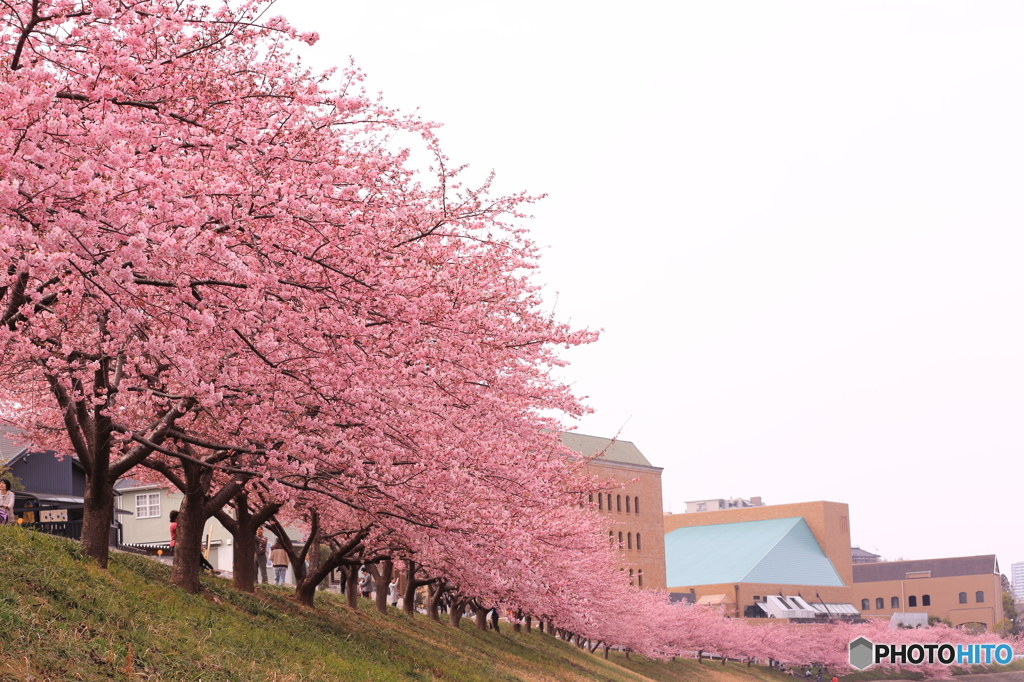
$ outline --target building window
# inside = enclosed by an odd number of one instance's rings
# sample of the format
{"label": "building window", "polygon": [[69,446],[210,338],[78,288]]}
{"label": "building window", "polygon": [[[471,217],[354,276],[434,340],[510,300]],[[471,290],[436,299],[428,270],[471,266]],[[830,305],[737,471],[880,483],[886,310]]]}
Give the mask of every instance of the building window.
{"label": "building window", "polygon": [[627,533],[627,548],[631,550],[633,548],[632,533]]}
{"label": "building window", "polygon": [[631,569],[629,569],[630,587],[634,585],[634,571],[631,567]]}
{"label": "building window", "polygon": [[965,592],[960,592],[959,594],[959,598],[958,600],[960,604],[966,604],[967,602],[967,593]]}
{"label": "building window", "polygon": [[899,597],[891,597],[891,608],[895,609],[900,607],[900,602]]}
{"label": "building window", "polygon": [[908,607],[916,607],[917,605],[917,597],[913,595],[908,597]]}
{"label": "building window", "polygon": [[643,587],[643,574],[642,569],[638,569],[637,573],[637,577],[638,587]]}
{"label": "building window", "polygon": [[607,509],[610,513],[612,510],[612,496],[609,492],[609,494],[607,494]]}
{"label": "building window", "polygon": [[614,547],[614,535],[613,531],[609,531],[609,543],[610,547]]}
{"label": "building window", "polygon": [[639,514],[639,500],[638,496],[634,496],[634,512],[635,514]]}
{"label": "building window", "polygon": [[862,599],[861,608],[862,611],[870,610],[870,600],[866,598]]}
{"label": "building window", "polygon": [[977,591],[976,594],[976,602],[978,603],[982,603],[985,601],[984,592],[982,591]]}
{"label": "building window", "polygon": [[636,548],[638,552],[641,551],[641,536],[639,532],[636,535]]}
{"label": "building window", "polygon": [[594,501],[594,498],[592,492],[590,495],[589,493],[588,500],[591,505]]}
{"label": "building window", "polygon": [[930,606],[930,595],[924,594],[926,595],[922,595],[922,606]]}
{"label": "building window", "polygon": [[604,506],[603,503],[603,494],[599,493],[598,494],[598,499],[599,511],[603,511]]}
{"label": "building window", "polygon": [[620,531],[618,534],[618,539],[619,547],[622,548],[623,546],[623,533]]}
{"label": "building window", "polygon": [[616,511],[619,513],[623,512],[622,511],[622,499],[621,495],[616,495]]}
{"label": "building window", "polygon": [[885,608],[884,605],[884,599],[882,598],[876,598],[876,609],[880,610]]}
{"label": "building window", "polygon": [[630,502],[630,497],[627,495],[625,499],[626,505],[626,514],[630,513],[630,509],[631,505]]}
{"label": "building window", "polygon": [[136,518],[155,518],[161,516],[160,499],[161,493],[143,493],[137,494],[135,499],[136,503]]}

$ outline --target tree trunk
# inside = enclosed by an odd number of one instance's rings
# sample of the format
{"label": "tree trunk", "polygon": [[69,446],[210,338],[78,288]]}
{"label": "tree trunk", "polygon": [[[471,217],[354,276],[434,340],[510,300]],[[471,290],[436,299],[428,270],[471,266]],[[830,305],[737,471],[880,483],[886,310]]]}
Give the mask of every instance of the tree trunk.
{"label": "tree trunk", "polygon": [[525,619],[525,623],[526,633],[531,633],[532,629],[532,616],[527,615]]}
{"label": "tree trunk", "polygon": [[222,510],[215,512],[215,516],[233,536],[232,556],[232,587],[240,592],[254,593],[257,576],[257,571],[255,566],[256,528],[259,524],[255,522],[247,501],[247,495],[243,492],[235,496],[235,514],[233,519]]}
{"label": "tree trunk", "polygon": [[487,618],[486,618],[488,609],[478,608],[474,608],[475,622],[477,629],[485,631],[487,630]]}
{"label": "tree trunk", "polygon": [[254,593],[257,574],[255,563],[255,551],[256,543],[254,533],[240,532],[233,536],[232,561],[232,587],[240,592]]}
{"label": "tree trunk", "polygon": [[83,519],[80,542],[84,554],[95,559],[103,570],[107,568],[109,557],[109,535],[114,506],[114,497],[112,488],[107,481],[106,468],[100,473],[86,476],[86,485],[84,493],[84,504]]}
{"label": "tree trunk", "polygon": [[403,612],[412,617],[416,611],[414,605],[416,586],[414,577],[415,567],[412,561],[407,562],[406,578],[404,587],[402,601],[403,599],[402,608]]}
{"label": "tree trunk", "polygon": [[359,563],[348,566],[348,573],[346,577],[346,589],[347,603],[348,607],[354,610],[358,610],[359,587],[358,583]]}
{"label": "tree trunk", "polygon": [[604,659],[608,659],[609,658],[608,651],[609,653],[609,648],[608,644],[604,644],[603,649],[603,655]]}
{"label": "tree trunk", "polygon": [[315,603],[316,584],[311,580],[302,580],[297,583],[295,592],[296,600],[301,604],[308,607],[314,607]]}
{"label": "tree trunk", "polygon": [[460,629],[460,624],[465,604],[458,600],[456,600],[450,605],[449,612],[449,625],[457,629]]}
{"label": "tree trunk", "polygon": [[172,573],[172,582],[187,592],[196,593],[200,591],[199,577],[202,535],[206,520],[205,509],[205,496],[202,490],[190,480],[198,477],[188,476],[186,481],[189,489],[184,495],[177,520],[176,535]]}
{"label": "tree trunk", "polygon": [[447,582],[442,580],[429,585],[426,605],[428,616],[433,620],[439,622],[439,605],[440,601],[443,597],[444,593],[448,591]]}
{"label": "tree trunk", "polygon": [[383,614],[387,613],[389,586],[392,579],[393,571],[393,562],[390,560],[384,560],[381,564],[381,569],[377,569],[377,566],[372,566],[371,571],[376,583],[375,606],[377,611]]}

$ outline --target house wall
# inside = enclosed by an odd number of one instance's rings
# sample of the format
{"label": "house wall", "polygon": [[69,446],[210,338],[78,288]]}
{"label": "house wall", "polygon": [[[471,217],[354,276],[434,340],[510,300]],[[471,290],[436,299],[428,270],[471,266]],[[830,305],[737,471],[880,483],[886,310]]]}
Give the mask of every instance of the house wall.
{"label": "house wall", "polygon": [[53,452],[29,452],[24,455],[11,467],[13,475],[20,480],[25,490],[37,493],[43,493],[82,496],[81,492],[74,492],[72,471],[73,467],[73,461],[71,457],[57,458]]}
{"label": "house wall", "polygon": [[[594,494],[594,504],[598,494],[604,495],[602,509],[596,512],[607,518],[607,529],[613,533],[616,540],[619,532],[623,534],[623,546],[620,552],[619,567],[625,570],[643,571],[643,588],[664,590],[666,586],[666,574],[661,475],[660,468],[596,459],[588,464],[589,473],[604,480],[611,479],[625,487]],[[631,550],[625,539],[628,533],[641,535],[641,549],[637,551],[635,539]],[[635,513],[633,501],[636,497],[640,500],[640,513]],[[630,496],[630,511],[626,513],[625,496]],[[612,498],[613,508],[608,510],[607,497],[610,493]],[[616,499],[623,499],[621,512],[616,505]]]}
{"label": "house wall", "polygon": [[[865,617],[889,617],[896,612],[924,613],[948,619],[956,626],[972,622],[983,623],[988,630],[1003,617],[1001,580],[998,574],[909,579],[853,583],[854,604]],[[959,604],[959,592],[967,592],[967,604]],[[910,607],[908,599],[911,595],[917,597],[917,607]],[[932,605],[922,606],[922,596],[928,594]],[[978,591],[984,592],[984,602],[978,603],[975,596]],[[896,608],[892,607],[891,597],[898,597],[900,606]],[[884,608],[878,609],[875,602],[879,598],[883,599]],[[864,599],[868,599],[868,609],[862,608]]]}

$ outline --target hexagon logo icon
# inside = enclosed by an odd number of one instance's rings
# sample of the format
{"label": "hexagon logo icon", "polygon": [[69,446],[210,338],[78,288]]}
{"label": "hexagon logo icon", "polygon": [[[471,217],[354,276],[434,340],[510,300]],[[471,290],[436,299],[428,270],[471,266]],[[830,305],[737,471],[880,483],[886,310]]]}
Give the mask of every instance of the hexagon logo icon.
{"label": "hexagon logo icon", "polygon": [[874,647],[873,643],[864,637],[860,637],[849,643],[849,661],[851,666],[859,670],[863,670],[870,666],[873,662],[873,651]]}

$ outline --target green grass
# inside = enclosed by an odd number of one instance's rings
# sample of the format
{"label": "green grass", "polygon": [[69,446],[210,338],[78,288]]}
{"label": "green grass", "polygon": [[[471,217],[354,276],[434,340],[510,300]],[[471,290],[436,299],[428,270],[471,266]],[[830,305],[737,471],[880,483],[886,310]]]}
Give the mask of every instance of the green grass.
{"label": "green grass", "polygon": [[[466,620],[461,631],[419,615],[411,619],[393,608],[381,616],[366,599],[358,611],[349,610],[340,595],[319,593],[316,610],[300,606],[291,599],[292,588],[261,586],[256,596],[235,592],[223,578],[203,577],[203,593],[192,596],[169,584],[170,568],[145,557],[115,553],[106,572],[84,557],[76,543],[11,526],[0,526],[0,681],[129,680],[282,682],[323,681],[367,682],[452,680],[462,682],[488,681],[715,682],[791,682],[795,679],[760,666],[705,661],[702,665],[691,660],[657,661],[611,652],[608,660],[541,633],[480,632]],[[871,670],[842,677],[843,682],[914,679],[914,674]],[[990,671],[1024,669],[1024,661],[1004,667],[994,666]]]}
{"label": "green grass", "polygon": [[613,653],[609,661],[539,632],[517,634],[503,626],[501,634],[477,631],[467,620],[460,631],[421,616],[410,618],[393,609],[381,616],[366,599],[357,613],[346,608],[339,595],[319,593],[316,610],[299,606],[291,598],[292,588],[262,586],[256,595],[238,594],[223,578],[203,578],[203,593],[192,596],[169,584],[170,568],[145,557],[115,553],[106,572],[82,556],[78,544],[9,525],[0,527],[0,680],[63,680],[274,681],[384,681],[439,680],[576,681],[629,682],[649,680],[718,682],[724,675],[744,677],[743,682],[773,682],[767,670],[689,661],[659,662]]}

